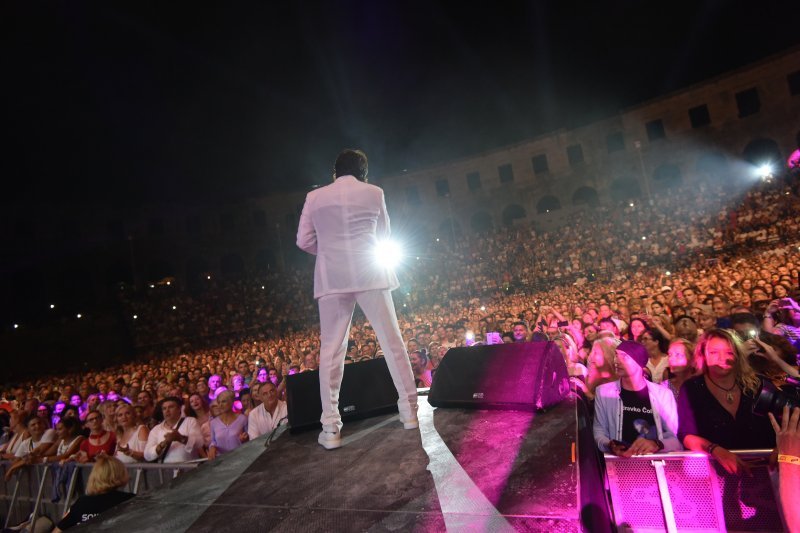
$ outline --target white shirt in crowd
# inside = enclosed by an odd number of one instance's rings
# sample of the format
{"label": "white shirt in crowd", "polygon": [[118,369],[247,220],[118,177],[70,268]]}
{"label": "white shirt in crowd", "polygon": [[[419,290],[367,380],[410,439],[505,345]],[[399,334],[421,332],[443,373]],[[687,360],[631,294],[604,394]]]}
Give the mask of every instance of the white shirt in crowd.
{"label": "white shirt in crowd", "polygon": [[284,401],[278,400],[274,415],[271,415],[265,408],[263,403],[251,411],[248,417],[248,435],[251,440],[256,438],[277,428],[283,418],[288,416],[287,404]]}
{"label": "white shirt in crowd", "polygon": [[44,444],[50,444],[56,441],[57,435],[54,429],[47,429],[40,440],[34,444],[31,436],[21,442],[15,453],[16,456],[21,458],[26,456],[35,449]]}
{"label": "white shirt in crowd", "polygon": [[[200,456],[199,452],[203,445],[203,438],[198,424],[195,418],[191,417],[186,417],[178,429],[179,434],[189,437],[185,445],[177,441],[172,442],[163,462],[166,463],[175,463],[184,462],[196,459]],[[174,426],[168,426],[165,421],[153,428],[150,432],[144,454],[145,461],[152,461],[158,458],[157,446],[162,442],[167,434],[174,430]]]}

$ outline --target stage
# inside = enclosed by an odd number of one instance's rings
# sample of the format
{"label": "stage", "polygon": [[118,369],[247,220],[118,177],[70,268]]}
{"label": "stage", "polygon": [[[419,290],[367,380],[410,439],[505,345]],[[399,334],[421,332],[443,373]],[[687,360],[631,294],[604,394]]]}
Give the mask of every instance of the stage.
{"label": "stage", "polygon": [[318,429],[294,435],[286,431],[265,448],[265,435],[227,456],[179,477],[165,487],[135,499],[104,515],[102,521],[88,529],[95,531],[195,531],[199,532],[300,531],[579,531],[579,477],[572,444],[577,441],[576,404],[568,399],[549,411],[541,413],[434,408],[421,395],[419,412],[420,430],[404,430],[397,415],[384,415],[345,424],[342,449],[327,451],[317,444]]}

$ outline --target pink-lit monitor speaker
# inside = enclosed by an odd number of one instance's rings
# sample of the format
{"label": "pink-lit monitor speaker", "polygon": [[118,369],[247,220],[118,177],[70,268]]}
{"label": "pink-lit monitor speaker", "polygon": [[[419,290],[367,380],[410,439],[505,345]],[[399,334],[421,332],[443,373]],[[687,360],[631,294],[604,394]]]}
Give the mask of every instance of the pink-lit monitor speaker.
{"label": "pink-lit monitor speaker", "polygon": [[752,470],[752,476],[729,475],[704,454],[688,453],[622,458],[606,455],[607,475],[612,504],[614,520],[619,531],[661,532],[673,529],[682,532],[761,531],[779,532],[784,530],[772,481],[766,466],[765,453],[741,453],[751,459],[760,460]]}
{"label": "pink-lit monitor speaker", "polygon": [[429,395],[429,404],[438,407],[489,408],[533,411],[547,408],[561,402],[569,393],[569,379],[563,355],[554,342],[526,342],[450,349],[440,363],[435,373]]}

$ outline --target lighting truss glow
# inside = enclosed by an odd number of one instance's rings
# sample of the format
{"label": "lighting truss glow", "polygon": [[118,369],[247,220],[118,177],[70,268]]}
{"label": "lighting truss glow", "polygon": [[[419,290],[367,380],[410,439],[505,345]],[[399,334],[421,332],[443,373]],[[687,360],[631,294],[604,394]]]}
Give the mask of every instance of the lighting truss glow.
{"label": "lighting truss glow", "polygon": [[403,251],[402,247],[398,242],[391,240],[384,240],[378,242],[375,249],[375,260],[377,264],[387,269],[392,269],[399,265],[403,258]]}

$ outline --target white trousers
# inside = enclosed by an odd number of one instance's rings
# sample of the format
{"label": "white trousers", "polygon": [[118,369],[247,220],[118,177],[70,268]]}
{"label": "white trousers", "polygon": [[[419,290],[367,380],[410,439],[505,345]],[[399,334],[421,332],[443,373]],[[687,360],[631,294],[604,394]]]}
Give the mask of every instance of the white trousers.
{"label": "white trousers", "polygon": [[322,297],[318,300],[321,330],[320,362],[319,369],[322,410],[321,421],[326,430],[341,430],[342,424],[338,404],[350,329],[355,303],[359,304],[374,330],[381,347],[391,376],[399,397],[398,408],[402,419],[416,418],[417,396],[415,381],[404,342],[401,335],[390,290],[383,289],[352,293],[333,294]]}

